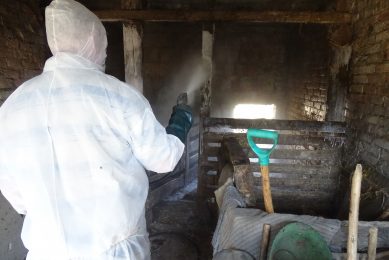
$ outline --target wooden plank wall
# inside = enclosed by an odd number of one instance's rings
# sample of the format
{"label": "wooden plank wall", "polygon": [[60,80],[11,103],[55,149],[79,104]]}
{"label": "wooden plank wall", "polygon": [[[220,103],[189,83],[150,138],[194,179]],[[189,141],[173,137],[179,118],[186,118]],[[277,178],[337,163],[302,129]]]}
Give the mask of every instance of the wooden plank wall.
{"label": "wooden plank wall", "polygon": [[[200,158],[199,189],[203,192],[202,197],[212,201],[213,193],[217,186],[220,169],[220,153],[222,138],[235,137],[243,150],[249,158],[249,173],[253,175],[246,181],[253,185],[252,206],[263,207],[261,182],[258,158],[249,147],[246,137],[247,128],[278,130],[279,134],[279,144],[270,157],[270,178],[275,212],[311,213],[309,211],[328,212],[333,206],[333,201],[337,191],[341,169],[341,159],[342,149],[345,139],[345,123],[337,122],[299,121],[283,120],[260,120],[213,118],[204,118],[204,124],[203,140]],[[259,139],[255,142],[259,145],[271,144],[270,140]]]}

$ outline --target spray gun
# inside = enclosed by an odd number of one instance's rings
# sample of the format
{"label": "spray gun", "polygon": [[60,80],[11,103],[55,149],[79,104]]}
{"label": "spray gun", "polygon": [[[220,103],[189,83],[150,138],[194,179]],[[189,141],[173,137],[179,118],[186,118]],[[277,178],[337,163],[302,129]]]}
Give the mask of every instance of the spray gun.
{"label": "spray gun", "polygon": [[188,97],[186,92],[182,92],[184,93],[179,94],[177,98],[177,105],[187,105],[188,103]]}
{"label": "spray gun", "polygon": [[169,134],[175,135],[177,137],[184,143],[185,143],[187,135],[192,125],[192,112],[191,107],[187,105],[188,101],[188,97],[186,92],[185,92],[178,95],[177,100],[177,104],[173,107],[173,111],[169,121],[169,125],[167,126],[166,131]]}

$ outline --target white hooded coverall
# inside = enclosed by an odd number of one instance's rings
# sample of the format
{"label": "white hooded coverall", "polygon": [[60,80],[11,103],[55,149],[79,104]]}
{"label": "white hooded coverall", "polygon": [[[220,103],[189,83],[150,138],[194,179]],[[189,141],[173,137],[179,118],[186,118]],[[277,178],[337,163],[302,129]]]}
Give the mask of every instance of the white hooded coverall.
{"label": "white hooded coverall", "polygon": [[52,260],[70,259],[111,260],[127,259],[136,260],[149,258],[149,244],[144,215],[145,202],[148,192],[148,179],[144,168],[157,172],[172,171],[183,153],[184,146],[178,138],[168,134],[156,119],[147,100],[134,88],[103,73],[107,42],[105,28],[96,16],[79,3],[71,0],[54,0],[46,9],[46,27],[49,46],[53,54],[47,61],[42,74],[22,84],[6,101],[0,109],[0,190],[18,213],[26,215],[21,236],[26,247],[29,251],[27,259]]}

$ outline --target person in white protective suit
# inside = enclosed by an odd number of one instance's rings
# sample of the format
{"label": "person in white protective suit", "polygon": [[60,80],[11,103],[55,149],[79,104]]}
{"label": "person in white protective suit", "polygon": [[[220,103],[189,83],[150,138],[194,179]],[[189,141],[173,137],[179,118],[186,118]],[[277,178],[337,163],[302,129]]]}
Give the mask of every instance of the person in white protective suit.
{"label": "person in white protective suit", "polygon": [[150,253],[148,235],[145,222],[145,203],[148,192],[148,179],[144,168],[157,172],[167,172],[173,170],[183,153],[184,147],[183,141],[191,125],[191,112],[187,109],[176,106],[167,129],[163,128],[157,121],[147,100],[134,88],[104,73],[107,42],[105,29],[97,17],[82,5],[72,0],[54,0],[46,9],[46,26],[48,43],[53,55],[47,60],[42,74],[22,84],[6,101],[0,109],[0,190],[18,213],[25,215],[21,237],[28,251],[27,260],[89,259],[88,260],[150,259]]}

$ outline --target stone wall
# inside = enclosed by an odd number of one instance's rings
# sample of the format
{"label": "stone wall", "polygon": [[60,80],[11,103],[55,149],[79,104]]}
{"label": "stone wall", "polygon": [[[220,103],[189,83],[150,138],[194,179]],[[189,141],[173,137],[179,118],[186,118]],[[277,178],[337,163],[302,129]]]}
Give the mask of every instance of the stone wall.
{"label": "stone wall", "polygon": [[348,159],[348,163],[355,166],[356,162],[361,161],[372,168],[383,176],[389,177],[389,60],[389,1],[385,0],[362,0],[355,2],[353,19],[354,33],[350,68],[351,72],[351,83],[348,90],[347,119],[352,130],[349,140],[351,141],[351,151],[347,153],[351,155]]}

